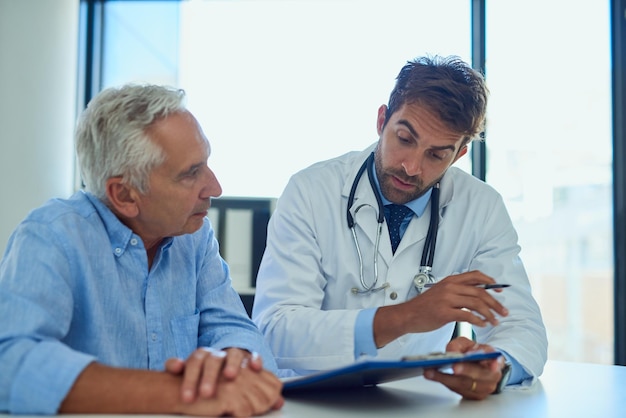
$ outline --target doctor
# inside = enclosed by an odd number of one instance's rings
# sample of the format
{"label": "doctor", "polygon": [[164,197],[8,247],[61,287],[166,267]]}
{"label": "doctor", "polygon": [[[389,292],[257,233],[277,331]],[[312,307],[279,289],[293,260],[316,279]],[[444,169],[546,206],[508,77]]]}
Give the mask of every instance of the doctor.
{"label": "doctor", "polygon": [[[456,57],[421,57],[403,66],[388,103],[377,110],[378,141],[363,151],[320,162],[292,176],[269,223],[267,247],[258,274],[253,318],[271,345],[279,366],[285,373],[304,374],[345,365],[364,355],[396,359],[404,355],[442,351],[501,350],[505,358],[475,364],[459,363],[450,374],[428,370],[425,375],[469,399],[483,399],[509,384],[532,383],[542,372],[547,356],[547,339],[540,312],[521,261],[517,236],[500,194],[485,183],[455,167],[450,167],[466,153],[471,140],[483,131],[488,91],[481,75]],[[456,321],[471,323],[476,341],[463,337],[452,338]],[[503,289],[486,289],[479,287],[496,283],[511,285]],[[400,214],[392,213],[389,204],[401,205]]]}

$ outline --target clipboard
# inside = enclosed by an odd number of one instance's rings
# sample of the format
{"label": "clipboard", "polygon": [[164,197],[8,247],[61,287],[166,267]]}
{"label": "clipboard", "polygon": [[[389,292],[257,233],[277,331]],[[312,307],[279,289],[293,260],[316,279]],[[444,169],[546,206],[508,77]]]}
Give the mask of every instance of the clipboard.
{"label": "clipboard", "polygon": [[347,389],[374,386],[379,384],[422,375],[425,368],[435,368],[439,369],[446,368],[458,362],[472,362],[498,358],[503,354],[497,351],[491,352],[478,351],[469,353],[457,353],[453,352],[441,353],[433,353],[415,356],[408,356],[398,360],[385,360],[373,358],[364,358],[346,366],[330,370],[323,371],[304,376],[283,378],[283,393],[312,390]]}

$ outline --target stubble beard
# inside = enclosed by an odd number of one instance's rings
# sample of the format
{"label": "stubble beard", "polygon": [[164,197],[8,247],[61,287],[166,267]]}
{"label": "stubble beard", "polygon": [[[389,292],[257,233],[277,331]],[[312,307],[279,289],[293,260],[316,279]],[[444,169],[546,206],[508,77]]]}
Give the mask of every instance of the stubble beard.
{"label": "stubble beard", "polygon": [[[389,170],[385,169],[382,165],[382,161],[378,152],[375,155],[375,164],[377,177],[380,185],[382,195],[388,200],[396,204],[405,204],[422,196],[432,185],[425,187],[422,179],[416,176],[408,176],[403,171]],[[399,190],[393,186],[393,176],[406,183],[414,185],[414,189],[411,191],[403,191]]]}

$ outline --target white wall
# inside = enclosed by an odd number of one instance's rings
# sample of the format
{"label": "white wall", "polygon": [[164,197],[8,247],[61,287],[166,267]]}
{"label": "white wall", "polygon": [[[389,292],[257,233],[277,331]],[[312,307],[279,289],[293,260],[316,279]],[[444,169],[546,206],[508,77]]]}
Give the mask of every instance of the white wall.
{"label": "white wall", "polygon": [[0,0],[0,255],[4,252],[8,238],[13,230],[29,211],[52,197],[67,197],[72,193],[74,186],[74,172],[73,131],[76,113],[77,63],[79,0]]}

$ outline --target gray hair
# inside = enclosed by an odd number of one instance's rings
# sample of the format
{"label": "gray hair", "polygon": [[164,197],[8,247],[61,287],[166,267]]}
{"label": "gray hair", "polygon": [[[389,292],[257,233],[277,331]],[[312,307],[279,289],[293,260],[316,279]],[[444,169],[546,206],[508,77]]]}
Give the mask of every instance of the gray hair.
{"label": "gray hair", "polygon": [[147,193],[149,176],[152,169],[166,160],[162,149],[148,137],[146,131],[153,123],[171,114],[186,111],[184,103],[185,91],[171,87],[152,85],[128,84],[120,87],[105,89],[93,98],[80,116],[75,130],[76,150],[83,182],[86,190],[107,203],[106,190],[106,181],[112,177],[121,176],[123,183],[135,188],[142,194]]}

